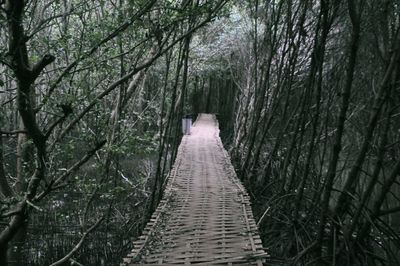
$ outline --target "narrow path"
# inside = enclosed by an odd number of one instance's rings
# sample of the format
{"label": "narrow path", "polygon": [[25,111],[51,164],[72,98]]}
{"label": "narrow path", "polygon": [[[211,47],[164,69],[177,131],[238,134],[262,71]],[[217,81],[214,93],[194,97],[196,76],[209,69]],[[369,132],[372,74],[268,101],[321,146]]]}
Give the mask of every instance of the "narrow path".
{"label": "narrow path", "polygon": [[219,135],[218,125],[214,116],[207,114],[201,114],[192,130],[192,134],[183,137],[164,197],[146,228],[143,236],[135,243],[134,250],[128,256],[121,265],[169,265],[173,264],[192,265],[262,265],[262,258],[267,257],[262,247],[261,243],[251,210],[247,194],[238,180],[225,150],[222,145]]}

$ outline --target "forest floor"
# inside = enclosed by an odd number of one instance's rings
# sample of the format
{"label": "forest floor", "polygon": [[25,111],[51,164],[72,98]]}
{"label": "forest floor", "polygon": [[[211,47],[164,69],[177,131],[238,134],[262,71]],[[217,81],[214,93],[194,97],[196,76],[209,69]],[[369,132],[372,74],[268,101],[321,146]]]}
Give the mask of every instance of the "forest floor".
{"label": "forest floor", "polygon": [[229,158],[219,137],[219,129],[214,115],[201,114],[192,128],[191,134],[183,137],[164,197],[145,230],[144,234],[136,243],[135,248],[125,261],[125,265],[152,264],[160,265],[177,264],[198,264],[208,265],[212,264],[239,265],[262,265],[261,258],[266,256],[261,243],[253,217],[247,193],[237,178]]}

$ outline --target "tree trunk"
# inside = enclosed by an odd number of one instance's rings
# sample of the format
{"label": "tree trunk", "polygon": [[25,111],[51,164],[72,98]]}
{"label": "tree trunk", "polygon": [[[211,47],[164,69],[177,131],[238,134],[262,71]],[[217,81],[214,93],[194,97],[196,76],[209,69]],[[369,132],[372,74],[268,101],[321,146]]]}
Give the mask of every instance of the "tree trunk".
{"label": "tree trunk", "polygon": [[349,14],[352,24],[352,31],[350,43],[350,49],[348,65],[346,76],[346,82],[342,94],[342,100],[338,118],[337,121],[336,132],[333,145],[331,158],[329,163],[324,192],[321,204],[320,220],[319,228],[317,234],[317,257],[322,259],[322,253],[324,232],[329,209],[329,203],[332,191],[334,179],[336,175],[336,171],[339,158],[342,147],[342,136],[344,132],[344,125],[346,120],[346,116],[349,105],[353,81],[354,73],[359,45],[360,33],[360,14],[357,13],[355,0],[348,0]]}

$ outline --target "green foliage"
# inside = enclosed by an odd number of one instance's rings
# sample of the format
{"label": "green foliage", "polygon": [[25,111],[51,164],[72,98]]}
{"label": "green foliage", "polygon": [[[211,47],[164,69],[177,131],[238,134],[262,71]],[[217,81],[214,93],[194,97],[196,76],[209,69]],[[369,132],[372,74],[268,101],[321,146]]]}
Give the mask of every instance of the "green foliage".
{"label": "green foliage", "polygon": [[[36,120],[38,128],[46,135],[46,172],[37,189],[38,194],[45,193],[46,197],[32,204],[40,206],[40,210],[33,207],[28,213],[30,223],[23,257],[29,265],[49,265],[57,258],[69,252],[84,230],[83,225],[89,226],[102,216],[107,216],[105,227],[94,233],[94,239],[89,239],[73,257],[84,265],[100,265],[102,259],[107,266],[117,263],[131,248],[123,241],[138,234],[142,219],[146,214],[145,203],[151,193],[149,189],[156,175],[160,138],[160,119],[166,127],[167,113],[177,105],[172,96],[175,83],[172,73],[177,71],[178,48],[171,49],[171,65],[168,79],[163,56],[151,63],[151,68],[144,68],[145,77],[131,96],[127,92],[129,84],[135,77],[130,77],[105,95],[101,95],[124,75],[148,60],[163,42],[170,44],[190,27],[207,18],[216,1],[200,1],[200,6],[184,6],[180,1],[158,1],[131,25],[121,30],[121,26],[130,21],[150,1],[34,1],[25,6],[22,25],[26,36],[27,66],[33,66],[49,53],[57,59],[43,70],[32,85],[32,115]],[[12,130],[22,129],[16,99],[18,87],[17,77],[12,69],[0,64],[0,86],[11,79],[11,88],[0,95],[2,127]],[[18,137],[4,135],[7,179],[15,190],[19,190],[16,178],[17,161],[22,157],[16,151]],[[164,145],[172,147],[159,160],[169,160],[173,146],[177,144],[178,131],[175,113],[169,122],[170,126]],[[27,158],[23,165],[32,173],[38,161],[37,150],[29,137],[22,147],[28,147]],[[10,36],[6,29],[6,21],[0,21],[0,47],[7,47]],[[80,166],[80,162],[101,141],[107,139],[108,143]],[[113,117],[119,97],[127,103],[118,112],[118,123],[114,123]],[[11,209],[21,198],[7,200],[7,208]],[[64,113],[62,106],[71,106],[72,112]],[[33,173],[22,177],[22,181],[30,181]],[[181,88],[181,77],[178,77],[177,94]],[[164,113],[160,115],[161,102],[165,102]],[[63,176],[76,165],[79,165],[70,175]],[[9,223],[8,219],[0,219],[1,225]],[[23,187],[18,195],[26,195]],[[53,183],[61,177],[65,178],[59,183]],[[164,84],[167,89],[162,96]],[[104,247],[105,242],[112,243]]]}
{"label": "green foliage", "polygon": [[135,153],[139,155],[150,155],[156,152],[158,148],[158,146],[151,135],[146,133],[142,135],[130,135],[132,136],[127,139],[127,145],[133,148],[131,149],[136,151]]}

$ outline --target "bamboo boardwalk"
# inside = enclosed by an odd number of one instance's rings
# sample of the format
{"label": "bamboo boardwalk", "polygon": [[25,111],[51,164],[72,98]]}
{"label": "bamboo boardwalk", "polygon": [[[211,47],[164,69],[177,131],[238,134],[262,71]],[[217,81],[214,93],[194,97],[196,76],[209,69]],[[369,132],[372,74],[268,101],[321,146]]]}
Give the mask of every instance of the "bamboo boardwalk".
{"label": "bamboo boardwalk", "polygon": [[192,134],[184,136],[180,145],[175,163],[170,175],[162,201],[144,230],[143,234],[134,244],[134,248],[123,261],[120,266],[145,265],[176,265],[263,265],[263,260],[267,255],[262,246],[257,227],[254,220],[247,193],[237,178],[229,157],[219,137],[218,123],[213,115],[201,114],[192,128]]}

